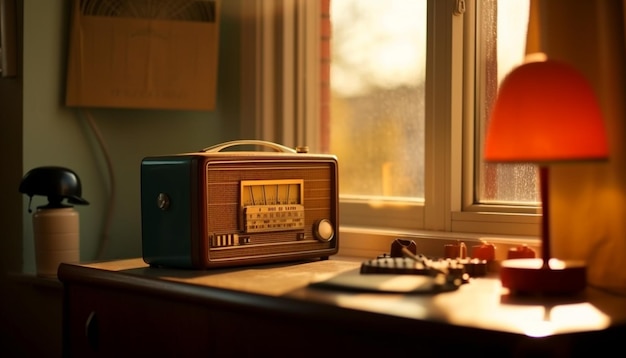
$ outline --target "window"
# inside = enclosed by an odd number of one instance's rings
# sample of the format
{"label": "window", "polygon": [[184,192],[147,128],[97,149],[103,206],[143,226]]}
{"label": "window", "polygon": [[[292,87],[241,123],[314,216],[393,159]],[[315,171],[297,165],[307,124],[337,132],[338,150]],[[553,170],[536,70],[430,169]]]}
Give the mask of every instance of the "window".
{"label": "window", "polygon": [[[267,111],[268,105],[281,109],[271,117],[272,126],[263,128],[289,128],[279,133],[256,132],[257,136],[289,145],[305,137],[312,150],[326,149],[339,157],[340,168],[342,246],[376,253],[389,248],[387,242],[370,245],[377,233],[391,238],[399,233],[432,237],[443,236],[450,238],[519,235],[534,237],[538,234],[540,217],[538,213],[533,167],[485,166],[481,160],[481,142],[490,104],[494,100],[499,79],[522,59],[528,11],[527,1],[487,0],[466,0],[466,12],[455,15],[457,1],[421,0],[332,0],[319,3],[308,1],[278,2],[278,36],[268,36],[282,65],[293,55],[297,66],[272,66],[280,73],[263,80],[269,71],[257,71],[261,83],[271,82],[273,92],[261,91],[261,96],[271,96],[263,104],[261,112]],[[329,36],[332,44],[330,71],[325,68],[323,41]],[[325,113],[325,75],[330,75],[330,111]],[[295,85],[281,85],[288,76],[287,71],[294,71]],[[316,100],[318,104],[302,111],[281,112],[285,108],[311,106]],[[517,35],[506,34],[504,25],[515,24]],[[321,57],[318,70],[300,71],[313,63]],[[294,21],[288,20],[286,4],[293,4]],[[308,40],[304,44],[295,40],[295,51],[289,51],[292,38]],[[311,37],[310,33],[321,33],[322,46]],[[327,34],[323,24],[329,20],[333,27]],[[318,83],[306,80],[315,77],[323,79]],[[510,5],[520,5],[520,9],[507,10]],[[268,92],[282,96],[281,103]],[[513,60],[505,59],[504,54],[515,55]],[[321,47],[323,56],[313,56]],[[266,115],[256,126],[269,119]],[[511,185],[511,177],[519,184]]]}
{"label": "window", "polygon": [[[495,98],[496,85],[500,83],[508,72],[521,63],[525,54],[524,48],[529,7],[529,1],[490,1],[479,2],[478,17],[480,26],[478,30],[480,38],[485,39],[477,45],[478,63],[477,68],[478,78],[477,99],[482,105],[476,116],[481,129],[480,133],[484,134],[488,121],[488,114]],[[480,168],[477,183],[477,202],[485,204],[497,204],[538,205],[539,201],[537,187],[537,173],[534,165],[506,164],[485,164],[479,156],[476,164]],[[497,21],[488,21],[495,17]]]}
{"label": "window", "polygon": [[332,38],[331,90],[330,151],[341,158],[340,175],[342,197],[349,198],[377,197],[389,199],[424,202],[424,140],[426,41],[426,0],[333,0],[331,4]]}
{"label": "window", "polygon": [[523,61],[529,1],[468,1],[468,11],[461,16],[452,15],[454,2],[402,0],[391,1],[333,0],[331,4],[331,19],[333,23],[331,130],[330,151],[338,155],[341,162],[342,224],[409,230],[433,230],[446,232],[524,235],[533,235],[538,227],[538,200],[535,168],[530,165],[486,165],[481,158],[483,136],[489,111],[499,83],[508,72]]}

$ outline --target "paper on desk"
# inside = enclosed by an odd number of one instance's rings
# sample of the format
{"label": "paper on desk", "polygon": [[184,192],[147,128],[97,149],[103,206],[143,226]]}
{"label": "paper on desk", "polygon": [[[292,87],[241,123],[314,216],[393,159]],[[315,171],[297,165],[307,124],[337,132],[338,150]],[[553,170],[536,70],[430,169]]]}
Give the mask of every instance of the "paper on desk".
{"label": "paper on desk", "polygon": [[166,277],[170,280],[221,288],[236,290],[275,296],[279,296],[300,288],[305,287],[312,283],[326,280],[336,275],[347,271],[356,269],[360,266],[359,262],[335,260],[323,260],[311,262],[292,264],[253,266],[221,271],[205,271],[201,274],[190,277]]}

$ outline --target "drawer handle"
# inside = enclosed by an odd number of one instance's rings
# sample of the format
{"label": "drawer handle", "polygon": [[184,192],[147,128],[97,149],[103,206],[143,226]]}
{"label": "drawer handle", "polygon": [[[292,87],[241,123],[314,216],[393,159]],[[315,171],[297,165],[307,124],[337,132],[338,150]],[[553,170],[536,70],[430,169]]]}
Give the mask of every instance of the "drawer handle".
{"label": "drawer handle", "polygon": [[87,339],[89,345],[94,351],[98,350],[99,333],[99,329],[97,316],[95,311],[92,311],[89,315],[86,321],[85,326],[85,335]]}

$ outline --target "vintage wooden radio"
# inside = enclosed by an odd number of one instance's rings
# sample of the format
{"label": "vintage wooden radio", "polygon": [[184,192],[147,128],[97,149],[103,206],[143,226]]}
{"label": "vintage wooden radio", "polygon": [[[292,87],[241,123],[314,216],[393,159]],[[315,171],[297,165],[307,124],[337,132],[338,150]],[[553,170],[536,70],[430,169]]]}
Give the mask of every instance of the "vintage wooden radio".
{"label": "vintage wooden radio", "polygon": [[[325,259],[338,252],[338,163],[334,155],[312,154],[270,142],[253,140],[231,141],[198,152],[145,158],[141,162],[141,204],[142,252],[144,261],[150,265],[200,269],[316,258]],[[251,145],[260,146],[275,151],[237,151],[227,150]]]}

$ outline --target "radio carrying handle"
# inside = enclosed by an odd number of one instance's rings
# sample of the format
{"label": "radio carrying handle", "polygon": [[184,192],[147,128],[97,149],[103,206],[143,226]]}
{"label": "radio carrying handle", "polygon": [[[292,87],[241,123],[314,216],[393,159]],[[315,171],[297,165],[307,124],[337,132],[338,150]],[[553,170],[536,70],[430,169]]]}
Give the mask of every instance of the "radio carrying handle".
{"label": "radio carrying handle", "polygon": [[275,143],[269,141],[259,140],[236,140],[232,141],[226,142],[205,148],[200,151],[204,152],[213,153],[218,152],[231,147],[245,145],[254,145],[267,147],[273,149],[277,152],[290,153],[298,153],[295,149],[290,148],[286,146]]}

